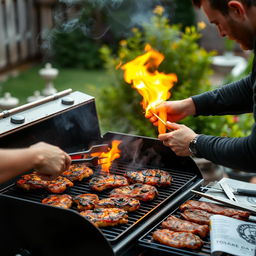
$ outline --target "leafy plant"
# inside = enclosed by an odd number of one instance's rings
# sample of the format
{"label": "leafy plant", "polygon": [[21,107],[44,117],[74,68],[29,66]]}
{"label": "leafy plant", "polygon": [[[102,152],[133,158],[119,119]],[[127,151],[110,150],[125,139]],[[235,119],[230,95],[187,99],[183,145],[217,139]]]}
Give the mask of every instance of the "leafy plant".
{"label": "leafy plant", "polygon": [[[210,89],[210,83],[208,78],[211,73],[210,65],[213,52],[209,53],[199,46],[198,41],[201,35],[199,30],[195,26],[187,27],[183,33],[178,25],[170,25],[168,20],[164,15],[164,9],[158,5],[154,10],[154,15],[149,23],[142,24],[140,29],[136,28],[132,28],[132,36],[125,40],[121,40],[119,44],[119,48],[115,56],[108,46],[101,47],[101,54],[105,64],[113,79],[113,83],[107,87],[103,89],[100,95],[99,111],[105,129],[139,134],[149,136],[156,136],[156,129],[145,119],[143,111],[140,105],[141,97],[135,89],[132,89],[130,85],[124,83],[123,73],[120,69],[116,70],[116,66],[127,62],[144,53],[145,44],[149,44],[155,49],[164,54],[165,59],[159,68],[159,71],[167,73],[176,73],[178,80],[177,84],[173,87],[172,92],[171,100],[182,99],[202,92]],[[202,119],[188,117],[183,122],[198,132],[213,132],[214,127],[209,123],[207,118]]]}

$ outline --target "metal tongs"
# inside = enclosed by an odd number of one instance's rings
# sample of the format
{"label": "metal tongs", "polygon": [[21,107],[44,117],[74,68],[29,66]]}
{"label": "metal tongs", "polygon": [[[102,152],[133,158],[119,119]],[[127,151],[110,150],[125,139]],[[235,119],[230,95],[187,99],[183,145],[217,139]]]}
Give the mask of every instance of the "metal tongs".
{"label": "metal tongs", "polygon": [[100,144],[98,145],[94,145],[87,150],[78,152],[69,153],[70,156],[72,160],[71,164],[77,163],[86,162],[93,165],[98,165],[100,159],[102,159],[105,157],[100,157],[101,154],[104,153],[108,152],[110,150],[108,144]]}

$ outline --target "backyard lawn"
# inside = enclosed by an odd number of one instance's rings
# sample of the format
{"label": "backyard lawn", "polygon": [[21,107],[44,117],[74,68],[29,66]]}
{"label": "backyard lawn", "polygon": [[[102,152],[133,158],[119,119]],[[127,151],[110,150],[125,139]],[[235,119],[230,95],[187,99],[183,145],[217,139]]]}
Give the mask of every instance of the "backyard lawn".
{"label": "backyard lawn", "polygon": [[[59,69],[59,73],[58,77],[54,81],[54,85],[57,90],[60,91],[71,88],[75,91],[80,91],[95,97],[97,99],[97,92],[101,87],[106,86],[110,83],[110,78],[106,71],[102,70],[95,70],[73,69]],[[41,92],[44,87],[45,83],[41,76],[37,73],[42,67],[41,65],[37,65],[29,69],[21,72],[20,72],[18,76],[9,78],[8,80],[0,84],[0,98],[6,92],[10,92],[13,97],[17,97],[20,101],[20,104],[25,104],[27,97],[33,95],[34,91],[38,90]]]}

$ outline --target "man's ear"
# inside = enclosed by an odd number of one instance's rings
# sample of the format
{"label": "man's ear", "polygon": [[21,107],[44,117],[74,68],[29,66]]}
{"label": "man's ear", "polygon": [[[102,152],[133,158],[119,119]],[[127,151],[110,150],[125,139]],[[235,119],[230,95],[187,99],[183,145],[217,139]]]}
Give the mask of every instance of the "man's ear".
{"label": "man's ear", "polygon": [[229,14],[229,15],[235,19],[244,19],[244,18],[246,15],[246,10],[244,5],[239,1],[235,0],[232,0],[228,2]]}

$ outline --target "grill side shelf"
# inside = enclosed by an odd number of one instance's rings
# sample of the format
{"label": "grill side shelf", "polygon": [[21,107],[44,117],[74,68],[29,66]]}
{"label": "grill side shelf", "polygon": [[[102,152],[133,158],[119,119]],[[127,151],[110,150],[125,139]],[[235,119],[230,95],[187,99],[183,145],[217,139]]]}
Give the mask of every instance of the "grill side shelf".
{"label": "grill side shelf", "polygon": [[179,205],[180,205],[190,199],[198,199],[198,197],[194,195],[193,196],[189,190],[189,193],[185,195],[184,196],[179,202],[177,202],[173,208],[174,209],[170,214],[170,212],[161,219],[155,226],[147,230],[145,234],[138,239],[138,244],[143,247],[146,248],[150,249],[150,251],[158,253],[164,253],[164,255],[172,255],[193,256],[202,256],[211,255],[210,248],[210,239],[209,235],[205,238],[203,239],[204,243],[204,244],[201,248],[197,250],[187,249],[182,249],[176,248],[161,244],[153,240],[152,235],[152,233],[158,229],[161,229],[161,224],[168,216],[173,215],[177,216],[178,217],[180,216]]}

